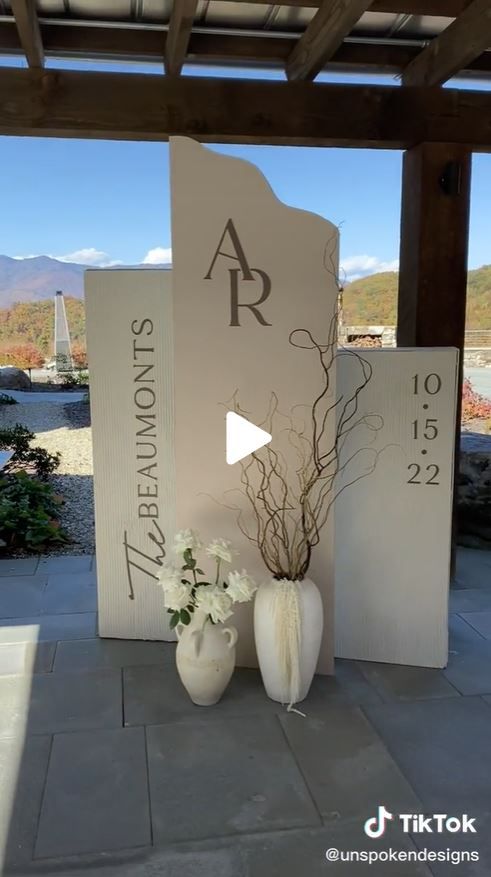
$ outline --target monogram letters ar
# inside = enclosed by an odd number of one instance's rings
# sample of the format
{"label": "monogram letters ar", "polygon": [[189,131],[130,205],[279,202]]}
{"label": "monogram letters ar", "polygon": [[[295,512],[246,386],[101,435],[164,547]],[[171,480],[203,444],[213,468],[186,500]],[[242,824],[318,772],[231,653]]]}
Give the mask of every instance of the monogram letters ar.
{"label": "monogram letters ar", "polygon": [[[268,298],[271,292],[271,280],[267,273],[261,269],[250,267],[232,219],[229,219],[226,224],[224,230],[212,259],[209,269],[204,279],[211,280],[213,271],[218,258],[222,257],[238,263],[240,267],[229,267],[230,283],[230,327],[240,327],[239,314],[239,308],[248,308],[260,324],[264,326],[271,326],[259,308]],[[239,301],[240,280],[244,282],[254,283],[261,280],[262,288],[260,296],[255,302]],[[233,248],[233,254],[221,249],[227,235]]]}

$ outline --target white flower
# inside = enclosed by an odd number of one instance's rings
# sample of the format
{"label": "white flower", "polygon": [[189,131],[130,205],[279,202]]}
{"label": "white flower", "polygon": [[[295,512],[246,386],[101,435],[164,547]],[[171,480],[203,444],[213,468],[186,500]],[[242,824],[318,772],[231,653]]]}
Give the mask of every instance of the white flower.
{"label": "white flower", "polygon": [[252,597],[257,588],[255,581],[247,574],[244,568],[242,572],[236,571],[228,573],[228,587],[226,592],[233,602],[241,603],[249,601]]}
{"label": "white flower", "polygon": [[176,611],[186,608],[190,601],[191,596],[189,587],[181,582],[170,588],[164,592],[164,597],[166,608]]}
{"label": "white flower", "polygon": [[223,539],[215,539],[210,543],[206,549],[206,553],[210,556],[215,558],[217,561],[220,560],[231,564],[233,554],[235,553],[232,549],[230,541]]}
{"label": "white flower", "polygon": [[232,601],[222,587],[215,585],[213,586],[202,586],[197,589],[195,600],[196,602],[196,608],[211,616],[213,623],[223,622],[229,618],[232,614]]}
{"label": "white flower", "polygon": [[185,608],[189,603],[191,599],[191,594],[190,587],[181,581],[182,573],[177,569],[167,564],[163,564],[160,569],[158,575],[158,579],[164,593],[164,601],[166,608],[176,611]]}
{"label": "white flower", "polygon": [[180,570],[170,564],[164,563],[161,566],[157,574],[157,578],[164,592],[168,589],[173,587],[181,582],[182,574]]}
{"label": "white flower", "polygon": [[191,529],[185,529],[176,533],[174,540],[174,553],[182,556],[186,550],[190,550],[194,552],[200,550],[203,546],[201,541],[197,532]]}

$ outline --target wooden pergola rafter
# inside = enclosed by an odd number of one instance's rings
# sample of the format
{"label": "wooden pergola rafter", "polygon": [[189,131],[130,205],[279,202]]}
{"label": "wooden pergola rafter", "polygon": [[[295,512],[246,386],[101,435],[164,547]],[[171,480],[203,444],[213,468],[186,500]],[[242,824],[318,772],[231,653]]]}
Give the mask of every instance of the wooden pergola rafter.
{"label": "wooden pergola rafter", "polygon": [[44,51],[38,16],[36,11],[35,0],[11,0],[11,5],[20,42],[28,63],[30,67],[37,68],[43,67],[44,63]]}

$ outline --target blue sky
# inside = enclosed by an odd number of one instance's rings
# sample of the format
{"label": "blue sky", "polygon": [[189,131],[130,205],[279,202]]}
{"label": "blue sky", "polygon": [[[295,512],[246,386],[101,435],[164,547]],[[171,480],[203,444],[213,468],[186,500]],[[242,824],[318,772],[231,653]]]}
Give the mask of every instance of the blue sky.
{"label": "blue sky", "polygon": [[[167,255],[171,244],[168,144],[0,137],[0,162],[3,169],[0,253],[18,257],[45,254],[90,264],[157,262]],[[349,278],[380,270],[396,270],[399,244],[400,196],[402,153],[396,151],[265,147],[216,147],[220,151],[246,158],[259,166],[280,198],[286,203],[319,213],[341,226],[341,262]],[[491,250],[489,213],[491,201],[491,155],[474,156],[469,268],[491,263]]]}

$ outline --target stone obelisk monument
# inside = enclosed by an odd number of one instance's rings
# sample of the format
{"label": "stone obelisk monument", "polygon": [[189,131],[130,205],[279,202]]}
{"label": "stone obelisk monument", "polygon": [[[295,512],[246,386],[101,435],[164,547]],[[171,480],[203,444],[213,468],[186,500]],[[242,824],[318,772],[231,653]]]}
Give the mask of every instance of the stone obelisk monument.
{"label": "stone obelisk monument", "polygon": [[54,335],[54,355],[57,372],[71,371],[73,366],[72,360],[70,339],[64,299],[62,291],[57,291],[55,295],[55,312]]}

